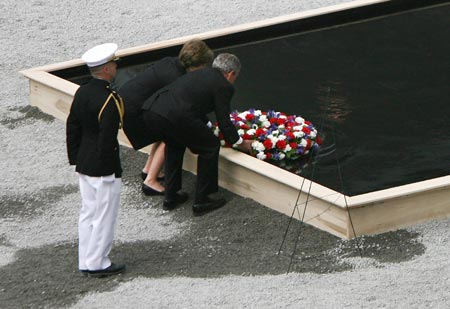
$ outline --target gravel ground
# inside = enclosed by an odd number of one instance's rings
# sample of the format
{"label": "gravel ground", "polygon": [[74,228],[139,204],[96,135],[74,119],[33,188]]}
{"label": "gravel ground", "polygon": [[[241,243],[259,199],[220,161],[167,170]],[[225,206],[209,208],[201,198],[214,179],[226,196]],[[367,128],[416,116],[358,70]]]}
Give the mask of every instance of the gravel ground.
{"label": "gravel ground", "polygon": [[[76,176],[66,159],[64,124],[29,106],[28,81],[17,72],[24,69],[77,58],[88,48],[96,44],[112,41],[125,48],[329,5],[346,1],[319,0],[313,1],[200,0],[154,1],[134,0],[126,1],[93,1],[41,0],[23,1],[3,0],[0,4],[0,12],[2,60],[0,65],[3,81],[0,91],[0,167],[2,178],[0,185],[0,308],[7,308],[175,308],[223,307],[278,308],[284,307],[339,308],[400,308],[447,308],[450,304],[450,277],[448,257],[449,220],[442,220],[376,236],[359,238],[359,242],[342,240],[296,221],[289,230],[280,252],[280,248],[289,219],[248,199],[244,199],[225,190],[220,191],[229,201],[226,207],[202,217],[193,217],[187,205],[173,212],[162,212],[160,197],[150,198],[141,195],[139,173],[146,156],[123,147],[124,183],[116,240],[111,256],[115,262],[127,262],[129,269],[124,275],[102,279],[87,279],[77,273],[77,220],[80,201]],[[192,191],[193,175],[184,173],[184,186]]]}

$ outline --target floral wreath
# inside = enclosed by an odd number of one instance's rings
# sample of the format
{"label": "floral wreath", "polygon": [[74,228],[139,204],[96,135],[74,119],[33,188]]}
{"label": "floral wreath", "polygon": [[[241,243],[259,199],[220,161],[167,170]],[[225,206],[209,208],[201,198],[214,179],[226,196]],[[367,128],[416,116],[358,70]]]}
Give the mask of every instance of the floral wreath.
{"label": "floral wreath", "polygon": [[[255,140],[252,144],[252,151],[251,155],[261,160],[275,162],[282,165],[288,165],[303,158],[312,152],[315,152],[322,143],[322,140],[312,123],[299,116],[293,115],[287,115],[284,113],[271,110],[264,112],[254,109],[250,109],[240,113],[236,110],[230,114],[230,119],[236,128],[239,135],[245,140]],[[225,141],[216,121],[213,127],[214,134],[220,139],[221,145],[227,147],[236,147],[225,142]]]}

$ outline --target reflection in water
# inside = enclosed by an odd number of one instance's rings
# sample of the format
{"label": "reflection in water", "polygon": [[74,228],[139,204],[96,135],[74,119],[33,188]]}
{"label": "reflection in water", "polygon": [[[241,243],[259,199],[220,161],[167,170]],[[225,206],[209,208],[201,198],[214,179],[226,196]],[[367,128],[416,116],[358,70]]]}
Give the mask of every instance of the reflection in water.
{"label": "reflection in water", "polygon": [[319,112],[327,118],[326,120],[336,123],[343,123],[347,118],[347,116],[352,112],[348,103],[348,99],[345,95],[343,87],[343,83],[337,80],[326,80],[316,86],[315,93],[316,100],[319,105]]}

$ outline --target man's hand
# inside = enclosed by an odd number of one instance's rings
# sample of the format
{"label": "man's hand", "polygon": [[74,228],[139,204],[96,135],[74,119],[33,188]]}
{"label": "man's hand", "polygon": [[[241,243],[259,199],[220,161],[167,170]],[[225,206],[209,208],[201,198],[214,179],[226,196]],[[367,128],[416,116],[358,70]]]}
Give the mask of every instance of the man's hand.
{"label": "man's hand", "polygon": [[253,142],[252,140],[244,140],[241,144],[237,145],[237,148],[242,151],[250,154],[252,152],[252,148],[251,146]]}

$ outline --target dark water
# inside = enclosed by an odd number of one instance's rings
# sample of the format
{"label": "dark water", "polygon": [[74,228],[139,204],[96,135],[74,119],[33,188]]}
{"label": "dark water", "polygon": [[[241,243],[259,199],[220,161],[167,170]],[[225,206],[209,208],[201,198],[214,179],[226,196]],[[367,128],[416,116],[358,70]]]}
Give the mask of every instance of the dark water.
{"label": "dark water", "polygon": [[[335,152],[318,160],[314,168],[314,181],[350,195],[364,193],[450,174],[450,30],[450,5],[424,9],[318,31],[226,49],[239,56],[244,67],[236,85],[237,89],[233,104],[235,109],[242,110],[252,107],[263,109],[272,109],[302,116],[321,128],[328,144],[336,143]],[[342,185],[338,176],[337,162],[344,179]],[[305,170],[304,175],[309,176],[311,171]]]}
{"label": "dark water", "polygon": [[[241,111],[251,107],[264,110],[271,109],[301,116],[313,122],[325,138],[325,145],[331,148],[301,174],[323,185],[350,195],[360,194],[450,174],[450,39],[450,4],[428,8],[400,13],[325,29],[236,46],[216,51],[234,53],[240,58],[243,66],[241,74],[236,84],[236,93],[233,99],[233,108]],[[116,81],[119,85],[146,67],[146,64],[122,69]],[[339,176],[340,169],[343,181]]]}

